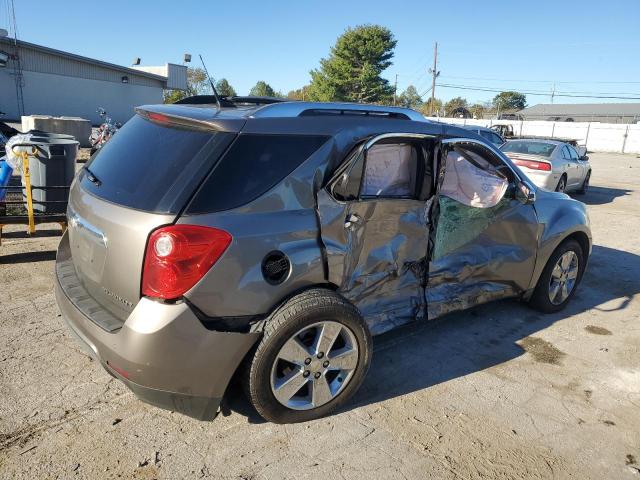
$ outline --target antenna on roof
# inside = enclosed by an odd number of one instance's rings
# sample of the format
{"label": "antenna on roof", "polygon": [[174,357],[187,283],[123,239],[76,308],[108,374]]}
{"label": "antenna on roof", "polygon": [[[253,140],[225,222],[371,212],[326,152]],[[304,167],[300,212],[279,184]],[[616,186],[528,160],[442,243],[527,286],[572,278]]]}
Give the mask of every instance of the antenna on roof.
{"label": "antenna on roof", "polygon": [[218,110],[218,111],[221,110],[221,104],[220,99],[216,90],[214,83],[211,78],[209,74],[206,66],[204,62],[201,54],[198,54],[206,74],[209,80],[213,93],[214,97],[215,97]]}

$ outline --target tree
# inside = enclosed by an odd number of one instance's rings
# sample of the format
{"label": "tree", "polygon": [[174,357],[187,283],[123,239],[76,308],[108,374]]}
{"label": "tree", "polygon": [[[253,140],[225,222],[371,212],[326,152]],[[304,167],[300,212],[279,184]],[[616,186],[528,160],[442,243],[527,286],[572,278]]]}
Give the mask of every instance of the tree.
{"label": "tree", "polygon": [[456,109],[461,108],[467,108],[468,104],[467,100],[461,97],[454,97],[445,104],[444,107],[447,116],[450,116]]}
{"label": "tree", "polygon": [[413,85],[409,85],[405,91],[398,97],[397,102],[398,105],[401,106],[414,109],[419,109],[424,103],[421,96],[419,95],[417,89]]}
{"label": "tree", "polygon": [[293,100],[309,101],[309,92],[310,86],[307,85],[295,90],[289,91],[285,98],[287,98]]}
{"label": "tree", "polygon": [[423,115],[428,116],[436,115],[440,113],[442,109],[442,101],[436,98],[433,102],[433,109],[432,106],[432,100],[430,96],[425,103],[422,105],[421,112]]}
{"label": "tree", "polygon": [[479,119],[483,118],[483,116],[485,112],[485,108],[482,104],[476,103],[469,107],[469,110],[473,116],[473,118]]}
{"label": "tree", "polygon": [[187,68],[187,91],[177,90],[169,90],[164,92],[164,103],[173,103],[186,97],[190,96],[212,94],[211,87],[207,76],[204,70],[200,68]]}
{"label": "tree", "polygon": [[312,80],[309,88],[310,99],[318,101],[350,101],[362,103],[389,102],[393,94],[393,88],[386,79],[381,77],[381,73],[392,64],[393,51],[397,42],[389,29],[378,25],[364,25],[353,28],[348,28],[337,40],[335,45],[331,48],[329,57],[321,59],[319,69],[310,71]]}
{"label": "tree", "polygon": [[494,97],[493,102],[494,107],[498,110],[503,111],[508,109],[521,110],[526,107],[526,95],[513,91],[506,91],[500,93]]}
{"label": "tree", "polygon": [[217,93],[221,96],[225,96],[230,97],[238,95],[235,90],[225,78],[223,78],[219,80],[215,83]]}
{"label": "tree", "polygon": [[252,87],[249,93],[250,96],[267,97],[275,97],[276,93],[272,87],[267,83],[263,81],[258,81],[254,87]]}

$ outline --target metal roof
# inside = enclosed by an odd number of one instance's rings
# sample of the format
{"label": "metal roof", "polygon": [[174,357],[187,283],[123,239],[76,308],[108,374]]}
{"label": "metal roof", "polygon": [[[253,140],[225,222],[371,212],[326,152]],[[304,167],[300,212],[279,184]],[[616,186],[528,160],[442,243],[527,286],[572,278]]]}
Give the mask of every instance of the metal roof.
{"label": "metal roof", "polygon": [[[58,56],[76,61],[93,65],[140,77],[147,78],[163,82],[167,81],[166,77],[130,68],[75,54],[58,50],[40,45],[27,42],[21,40],[17,40],[17,44],[19,48],[26,48],[52,55]],[[0,37],[0,45],[7,45],[9,49],[14,49],[14,40],[7,37]]]}
{"label": "metal roof", "polygon": [[290,118],[306,116],[333,116],[350,117],[399,118],[407,120],[432,123],[418,112],[409,108],[340,102],[306,102],[268,97],[220,97],[222,109],[218,110],[214,102],[214,96],[210,95],[199,96],[188,97],[175,103],[174,105],[211,109],[215,109],[215,114],[220,117],[224,116],[257,118]]}

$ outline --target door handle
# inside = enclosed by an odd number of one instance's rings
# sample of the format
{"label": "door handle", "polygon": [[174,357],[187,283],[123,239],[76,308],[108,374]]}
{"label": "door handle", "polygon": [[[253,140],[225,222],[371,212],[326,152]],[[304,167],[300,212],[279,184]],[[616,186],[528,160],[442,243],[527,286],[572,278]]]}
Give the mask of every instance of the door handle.
{"label": "door handle", "polygon": [[360,223],[361,219],[361,217],[356,214],[350,214],[346,219],[344,224],[345,228],[350,228],[354,225]]}

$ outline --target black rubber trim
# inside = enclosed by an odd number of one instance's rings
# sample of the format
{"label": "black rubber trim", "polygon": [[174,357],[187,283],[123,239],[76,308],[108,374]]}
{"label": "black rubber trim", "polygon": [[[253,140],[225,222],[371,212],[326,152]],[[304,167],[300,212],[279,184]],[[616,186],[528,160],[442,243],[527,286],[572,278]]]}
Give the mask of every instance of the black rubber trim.
{"label": "black rubber trim", "polygon": [[140,385],[125,378],[113,370],[107,365],[103,363],[103,366],[107,372],[115,378],[121,381],[135,394],[137,398],[144,402],[163,409],[173,411],[200,420],[213,420],[217,415],[222,398],[212,397],[202,397],[150,388]]}
{"label": "black rubber trim", "polygon": [[183,299],[187,305],[207,330],[222,332],[249,333],[251,330],[251,326],[264,318],[264,315],[238,316],[218,317],[212,317],[208,316],[194,305],[190,300],[183,296]]}

